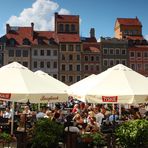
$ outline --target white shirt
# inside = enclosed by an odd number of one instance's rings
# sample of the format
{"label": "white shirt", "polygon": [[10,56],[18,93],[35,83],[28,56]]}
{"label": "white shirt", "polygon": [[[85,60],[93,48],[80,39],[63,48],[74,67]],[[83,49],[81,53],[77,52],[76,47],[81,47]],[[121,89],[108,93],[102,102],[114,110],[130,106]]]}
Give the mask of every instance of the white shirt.
{"label": "white shirt", "polygon": [[[69,131],[72,132],[79,133],[80,131],[77,127],[73,126],[69,126]],[[68,132],[68,127],[67,128],[66,126],[65,131]]]}

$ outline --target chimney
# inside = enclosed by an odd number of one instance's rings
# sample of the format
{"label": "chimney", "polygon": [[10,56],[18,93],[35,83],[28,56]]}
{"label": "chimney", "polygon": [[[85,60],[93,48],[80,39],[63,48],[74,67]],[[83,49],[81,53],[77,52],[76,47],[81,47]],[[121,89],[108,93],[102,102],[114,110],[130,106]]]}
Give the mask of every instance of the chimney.
{"label": "chimney", "polygon": [[35,23],[31,22],[32,31],[32,35],[33,37],[34,28],[34,24]]}
{"label": "chimney", "polygon": [[6,24],[6,33],[10,33],[9,32],[11,29],[10,25],[8,24]]}
{"label": "chimney", "polygon": [[58,32],[57,25],[58,12],[55,12],[55,23],[54,21],[55,25],[55,28],[54,29],[56,33]]}
{"label": "chimney", "polygon": [[90,37],[93,38],[95,37],[95,30],[96,29],[92,28],[90,30]]}

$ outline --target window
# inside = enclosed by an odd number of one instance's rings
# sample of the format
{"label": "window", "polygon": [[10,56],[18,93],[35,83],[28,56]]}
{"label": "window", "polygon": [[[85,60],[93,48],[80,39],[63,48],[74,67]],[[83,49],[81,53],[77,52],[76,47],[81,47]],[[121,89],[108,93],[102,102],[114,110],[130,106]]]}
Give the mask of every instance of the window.
{"label": "window", "polygon": [[28,67],[28,62],[23,62],[23,66]]}
{"label": "window", "polygon": [[69,24],[66,24],[65,27],[65,31],[68,32],[69,32]]}
{"label": "window", "polygon": [[76,51],[81,51],[81,46],[80,45],[76,45]]}
{"label": "window", "polygon": [[16,57],[21,57],[21,50],[16,50]]}
{"label": "window", "polygon": [[28,50],[23,50],[23,57],[28,57]]}
{"label": "window", "polygon": [[16,40],[12,38],[9,40],[10,46],[15,46],[16,41],[14,41]]}
{"label": "window", "polygon": [[93,71],[94,69],[94,65],[90,65],[90,70]]}
{"label": "window", "polygon": [[80,55],[77,55],[77,59],[79,62],[80,58]]}
{"label": "window", "polygon": [[130,57],[135,57],[135,52],[130,52]]}
{"label": "window", "polygon": [[81,66],[79,65],[76,66],[77,71],[81,71]]}
{"label": "window", "polygon": [[99,56],[96,56],[96,61],[99,61]]}
{"label": "window", "polygon": [[38,38],[38,43],[39,45],[43,44],[43,39],[42,38]]}
{"label": "window", "polygon": [[126,60],[121,60],[121,61],[123,65],[127,65],[127,64]]}
{"label": "window", "polygon": [[47,50],[47,56],[50,56],[51,55],[51,51],[49,50]]}
{"label": "window", "polygon": [[40,55],[43,56],[44,56],[44,50],[40,50]]}
{"label": "window", "polygon": [[114,65],[114,60],[109,60],[109,65],[112,66]]}
{"label": "window", "polygon": [[69,66],[69,71],[73,71],[73,65],[71,63]]}
{"label": "window", "polygon": [[42,60],[40,63],[40,68],[44,68],[44,62]]}
{"label": "window", "polygon": [[9,50],[9,57],[14,57],[14,50]]}
{"label": "window", "polygon": [[85,56],[85,61],[88,61],[89,57],[88,59],[88,56]]}
{"label": "window", "polygon": [[136,70],[136,65],[134,64],[130,64],[131,68],[134,70]]}
{"label": "window", "polygon": [[24,40],[23,38],[23,45],[30,45],[30,43],[29,39],[25,38]]}
{"label": "window", "polygon": [[66,69],[66,67],[63,63],[62,65],[62,71],[65,71]]}
{"label": "window", "polygon": [[91,61],[94,61],[94,56],[91,56]]}
{"label": "window", "polygon": [[35,68],[37,68],[37,61],[34,61],[33,66]]}
{"label": "window", "polygon": [[140,58],[142,56],[141,52],[137,52],[137,58]]}
{"label": "window", "polygon": [[73,76],[69,76],[69,82],[73,82]]}
{"label": "window", "polygon": [[145,71],[148,71],[148,64],[144,64],[144,67]]}
{"label": "window", "polygon": [[73,45],[69,45],[68,47],[68,51],[73,51]]}
{"label": "window", "polygon": [[144,58],[147,58],[148,56],[148,52],[146,50],[143,54]]}
{"label": "window", "polygon": [[67,59],[64,57],[66,56],[62,54],[62,60],[63,60]]}
{"label": "window", "polygon": [[142,64],[137,64],[137,70],[142,70]]}
{"label": "window", "polygon": [[108,54],[108,49],[107,48],[103,48],[103,53],[104,55]]}
{"label": "window", "polygon": [[108,66],[108,60],[104,59],[103,60],[103,66]]}
{"label": "window", "polygon": [[47,64],[47,68],[50,68],[50,61],[48,61]]}
{"label": "window", "polygon": [[81,80],[81,76],[77,76],[76,79],[77,82]]}
{"label": "window", "polygon": [[116,53],[116,55],[120,55],[120,49],[117,48],[115,51]]}
{"label": "window", "polygon": [[115,60],[115,65],[119,64],[120,62],[120,60],[118,59]]}
{"label": "window", "polygon": [[114,52],[113,48],[110,48],[109,53],[111,55],[115,54],[114,53]]}
{"label": "window", "polygon": [[71,26],[71,31],[74,32],[76,31],[75,25],[73,23]]}
{"label": "window", "polygon": [[66,45],[61,45],[61,51],[66,51]]}
{"label": "window", "polygon": [[64,31],[64,27],[63,24],[60,24],[59,27],[59,31],[62,32]]}
{"label": "window", "polygon": [[53,56],[57,56],[57,50],[53,50]]}
{"label": "window", "polygon": [[57,68],[57,62],[53,62],[53,68]]}
{"label": "window", "polygon": [[87,71],[89,70],[88,65],[85,65],[84,67],[86,72]]}
{"label": "window", "polygon": [[34,56],[37,56],[38,54],[38,50],[34,50]]}
{"label": "window", "polygon": [[124,49],[122,49],[121,52],[122,55],[126,55],[126,50]]}
{"label": "window", "polygon": [[66,81],[66,77],[64,76],[62,76],[62,82],[65,82]]}
{"label": "window", "polygon": [[99,65],[96,65],[96,70],[99,71]]}
{"label": "window", "polygon": [[73,55],[70,54],[69,56],[69,60],[73,60]]}

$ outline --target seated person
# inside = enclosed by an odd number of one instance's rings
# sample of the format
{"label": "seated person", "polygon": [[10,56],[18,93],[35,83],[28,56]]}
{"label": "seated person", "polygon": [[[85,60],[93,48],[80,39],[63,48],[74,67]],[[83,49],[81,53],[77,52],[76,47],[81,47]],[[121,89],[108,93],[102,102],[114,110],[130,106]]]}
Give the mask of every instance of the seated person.
{"label": "seated person", "polygon": [[9,107],[7,107],[3,115],[3,118],[8,118],[9,120],[12,116],[12,112],[11,112]]}

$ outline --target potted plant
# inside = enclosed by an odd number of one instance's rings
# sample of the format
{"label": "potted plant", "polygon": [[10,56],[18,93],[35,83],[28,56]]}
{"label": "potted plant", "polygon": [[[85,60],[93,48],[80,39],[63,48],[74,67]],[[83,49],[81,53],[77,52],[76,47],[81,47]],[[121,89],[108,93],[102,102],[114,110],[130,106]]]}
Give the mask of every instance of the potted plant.
{"label": "potted plant", "polygon": [[51,147],[49,148],[54,148],[58,147],[58,144],[61,139],[64,129],[63,125],[61,125],[59,124],[54,121],[50,120],[47,118],[42,118],[44,119],[39,119],[35,125],[33,132],[34,133],[33,136],[32,144],[32,148],[41,147],[47,148]]}
{"label": "potted plant", "polygon": [[115,130],[116,140],[117,144],[118,144],[124,147],[125,148],[141,148],[148,147],[148,120],[142,119],[138,119],[136,120],[132,120],[124,123]]}
{"label": "potted plant", "polygon": [[15,141],[15,139],[12,135],[11,137],[11,134],[5,132],[1,132],[0,135],[0,143],[4,144],[3,145],[3,146],[8,145],[9,148],[11,142]]}
{"label": "potted plant", "polygon": [[103,145],[105,145],[105,140],[102,133],[98,132],[93,132],[95,133],[91,132],[93,133],[85,133],[81,135],[82,142],[85,143],[98,147],[100,146],[101,147]]}

